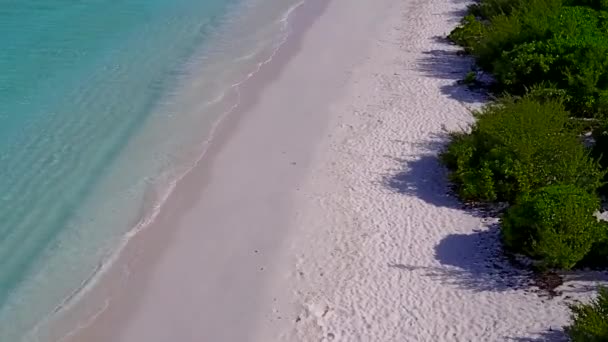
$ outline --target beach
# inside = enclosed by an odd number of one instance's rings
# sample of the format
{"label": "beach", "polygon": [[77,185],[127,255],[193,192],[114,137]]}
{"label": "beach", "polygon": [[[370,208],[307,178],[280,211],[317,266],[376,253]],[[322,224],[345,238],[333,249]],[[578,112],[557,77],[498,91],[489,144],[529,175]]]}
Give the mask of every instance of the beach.
{"label": "beach", "polygon": [[446,142],[447,132],[464,128],[473,120],[470,110],[483,104],[484,96],[457,84],[470,69],[472,61],[457,54],[458,49],[444,39],[465,13],[467,2],[451,0],[307,0],[289,15],[291,33],[285,42],[238,90],[238,104],[220,123],[202,160],[180,180],[153,222],[132,239],[90,292],[66,313],[50,335],[56,340],[71,341],[460,341],[535,341],[564,339],[560,329],[569,321],[568,301],[590,295],[576,290],[582,282],[566,278],[559,297],[551,299],[525,282],[526,272],[514,268],[500,255],[495,220],[462,207],[449,190],[445,172],[436,158]]}

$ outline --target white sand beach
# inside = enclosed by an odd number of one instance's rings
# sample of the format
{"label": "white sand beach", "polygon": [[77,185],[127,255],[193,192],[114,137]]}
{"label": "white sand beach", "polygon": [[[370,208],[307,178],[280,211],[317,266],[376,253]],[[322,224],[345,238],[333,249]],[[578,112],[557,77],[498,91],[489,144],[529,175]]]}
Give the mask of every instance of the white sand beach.
{"label": "white sand beach", "polygon": [[589,295],[576,290],[593,284],[581,280],[568,282],[559,289],[564,294],[552,300],[534,289],[525,273],[514,269],[500,254],[495,222],[462,208],[454,197],[448,195],[446,176],[436,157],[446,140],[446,131],[465,127],[472,119],[469,109],[480,105],[481,97],[456,84],[471,67],[444,38],[461,18],[468,2],[457,0],[308,0],[291,17],[292,35],[272,60],[242,87],[240,108],[224,120],[208,153],[197,168],[180,183],[155,224],[137,236],[91,295],[98,300],[83,300],[87,312],[102,311],[67,338],[73,341],[99,342],[236,341],[538,341],[562,339],[561,327],[569,321],[566,302]]}

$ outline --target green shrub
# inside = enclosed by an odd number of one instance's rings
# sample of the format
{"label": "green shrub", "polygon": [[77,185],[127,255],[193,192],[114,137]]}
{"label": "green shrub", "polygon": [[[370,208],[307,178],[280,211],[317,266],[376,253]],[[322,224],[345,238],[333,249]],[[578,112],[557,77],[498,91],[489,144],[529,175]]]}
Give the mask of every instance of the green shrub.
{"label": "green shrub", "polygon": [[483,69],[490,72],[495,76],[499,90],[521,95],[534,86],[540,83],[551,83],[556,89],[565,91],[567,108],[577,115],[588,117],[598,114],[608,116],[608,32],[608,12],[598,10],[607,8],[608,0],[549,0],[512,1],[504,0],[484,0],[471,8],[471,12],[449,36],[454,42],[464,47],[466,52],[472,54]]}
{"label": "green shrub", "polygon": [[596,11],[582,7],[565,7],[560,12],[558,16],[554,18],[547,28],[550,38],[546,39],[532,40],[519,44],[512,49],[505,51],[499,56],[492,56],[494,62],[491,67],[497,79],[504,88],[513,93],[520,94],[528,87],[541,81],[553,83],[557,88],[566,90],[570,98],[567,106],[582,116],[591,116],[598,112],[604,112],[608,104],[608,35],[605,30],[598,29],[600,22]]}
{"label": "green shrub", "polygon": [[461,25],[456,28],[449,34],[448,38],[455,43],[463,47],[467,53],[474,53],[474,48],[479,42],[482,38],[485,32],[485,27],[474,15],[470,14],[462,18]]}
{"label": "green shrub", "polygon": [[568,101],[570,97],[565,90],[557,88],[555,85],[550,82],[541,82],[530,87],[527,91],[527,96],[535,99],[541,102],[545,102],[549,100]]}
{"label": "green shrub", "polygon": [[593,154],[600,162],[603,168],[608,168],[608,120],[601,125],[593,131],[593,137],[595,142],[593,148]]}
{"label": "green shrub", "polygon": [[596,10],[608,10],[608,0],[571,0],[567,2],[567,4],[573,6],[585,6],[590,7]]}
{"label": "green shrub", "polygon": [[[601,125],[593,131],[593,137],[595,141],[592,151],[593,155],[599,162],[601,166],[604,170],[608,169],[608,120]],[[605,196],[608,195],[608,182],[600,188],[600,193]],[[608,175],[604,180],[605,182],[608,181]]]}
{"label": "green shrub", "polygon": [[599,201],[597,197],[573,185],[556,185],[543,188],[524,198],[508,210],[501,220],[503,241],[510,250],[524,254],[541,261],[543,266],[570,269],[589,252],[593,244],[604,236],[603,228],[593,214],[599,207]]}
{"label": "green shrub", "polygon": [[462,81],[463,84],[470,86],[472,86],[478,83],[477,77],[477,73],[475,71],[471,71],[467,73],[465,77]]}
{"label": "green shrub", "polygon": [[589,304],[571,305],[572,315],[572,324],[565,329],[572,342],[603,342],[608,341],[608,289],[601,288],[597,299]]}
{"label": "green shrub", "polygon": [[591,193],[600,186],[604,174],[579,141],[574,133],[567,129],[568,114],[560,101],[552,100],[540,101],[531,97],[525,97],[517,101],[511,98],[504,99],[498,103],[487,106],[480,112],[476,113],[477,121],[473,126],[470,133],[453,133],[451,142],[441,156],[443,162],[451,172],[449,176],[459,196],[466,201],[479,201],[483,202],[502,201],[513,203],[519,196],[528,194],[541,187],[554,184],[574,184]]}
{"label": "green shrub", "polygon": [[501,55],[505,51],[510,51],[518,45],[527,42],[539,39],[546,39],[550,32],[550,28],[553,21],[551,17],[559,12],[561,5],[561,0],[531,0],[523,6],[491,16],[486,20],[477,18],[472,14],[464,18],[460,26],[455,29],[450,36],[454,42],[465,47],[466,51],[476,57],[479,65],[487,70],[492,71],[492,65]]}

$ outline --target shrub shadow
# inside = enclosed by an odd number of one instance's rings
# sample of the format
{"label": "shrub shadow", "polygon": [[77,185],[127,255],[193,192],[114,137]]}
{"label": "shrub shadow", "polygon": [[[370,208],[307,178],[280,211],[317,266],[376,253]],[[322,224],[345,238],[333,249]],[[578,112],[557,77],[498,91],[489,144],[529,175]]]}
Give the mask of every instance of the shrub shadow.
{"label": "shrub shadow", "polygon": [[598,290],[599,286],[608,286],[608,271],[604,270],[573,270],[575,271],[563,272],[562,277],[566,285],[561,288],[561,293],[566,296],[575,295],[581,293],[592,293]]}
{"label": "shrub shadow", "polygon": [[[427,276],[447,284],[475,291],[502,291],[529,288],[532,283],[532,271],[516,268],[508,257],[503,253],[498,225],[494,218],[487,229],[475,231],[469,234],[451,234],[442,239],[435,247],[435,258],[442,265],[438,267],[422,267],[391,263],[390,267],[411,271],[422,271]],[[413,159],[395,159],[403,164],[402,170],[391,176],[386,177],[385,184],[389,189],[400,194],[416,197],[436,207],[445,207],[458,210],[464,210],[475,216],[485,218],[489,216],[488,211],[483,208],[466,208],[450,191],[447,176],[447,170],[442,166],[436,153],[429,152],[440,150],[444,143],[445,139],[438,138],[433,140],[432,146],[428,147],[429,153]]]}
{"label": "shrub shadow", "polygon": [[416,197],[434,206],[468,211],[471,215],[485,217],[495,215],[497,208],[479,205],[463,204],[455,195],[448,180],[448,171],[442,164],[439,158],[439,154],[445,147],[449,141],[448,132],[432,135],[429,140],[422,142],[403,142],[425,152],[412,157],[408,156],[400,157],[384,156],[402,164],[399,170],[383,177],[384,186],[394,192],[404,195]]}
{"label": "shrub shadow", "polygon": [[[423,56],[417,60],[417,70],[427,77],[451,81],[447,84],[440,86],[441,92],[451,98],[464,103],[471,104],[479,104],[487,101],[490,97],[490,88],[493,82],[493,78],[489,75],[479,70],[473,57],[468,55],[445,36],[432,36],[433,45],[437,48],[423,52]],[[469,85],[464,84],[463,81],[470,71],[476,72],[477,76],[477,81]],[[454,17],[460,19],[467,10],[459,11],[453,13]]]}
{"label": "shrub shadow", "polygon": [[468,6],[465,8],[459,9],[452,11],[449,12],[450,18],[448,19],[450,22],[457,23],[461,23],[464,17],[469,14],[469,10]]}
{"label": "shrub shadow", "polygon": [[449,184],[447,180],[447,171],[441,164],[438,156],[438,152],[443,150],[449,141],[448,133],[433,134],[428,140],[421,142],[401,142],[411,146],[418,150],[424,151],[422,155],[417,154],[412,158],[408,156],[401,157],[385,156],[396,161],[401,165],[398,171],[384,176],[383,181],[385,187],[397,193],[416,197],[435,206],[459,209],[463,208],[459,201],[451,194]]}
{"label": "shrub shadow", "polygon": [[411,143],[418,149],[427,152],[415,157],[393,158],[402,164],[400,171],[385,177],[384,182],[387,188],[397,193],[418,198],[434,206],[459,210],[465,210],[469,213],[486,221],[489,227],[466,234],[452,234],[445,237],[435,246],[435,258],[442,265],[437,267],[423,267],[394,264],[388,266],[403,270],[424,272],[425,275],[444,283],[475,291],[502,291],[529,288],[532,282],[531,271],[514,267],[510,259],[503,253],[497,220],[492,218],[496,213],[488,211],[488,208],[479,207],[475,208],[467,207],[460,202],[450,189],[446,169],[441,164],[437,152],[443,149],[448,140],[448,134],[440,134],[432,137],[429,141],[422,143]]}
{"label": "shrub shadow", "polygon": [[511,337],[507,338],[507,341],[526,342],[565,342],[569,340],[566,334],[563,330],[552,330],[541,333],[541,336],[532,338],[528,337]]}
{"label": "shrub shadow", "polygon": [[498,224],[494,223],[487,229],[476,231],[471,234],[451,234],[442,239],[435,247],[435,258],[445,267],[444,276],[435,277],[449,284],[475,291],[491,291],[498,292],[516,289],[529,289],[532,284],[532,272],[521,268],[516,268],[511,261],[504,253],[501,245]]}
{"label": "shrub shadow", "polygon": [[419,157],[418,159],[412,160],[393,158],[403,164],[403,170],[386,178],[385,183],[388,188],[400,194],[414,196],[427,202],[435,206],[462,209],[463,205],[453,196],[450,193],[450,189],[447,180],[447,171],[441,164],[437,156],[430,154]]}
{"label": "shrub shadow", "polygon": [[469,104],[477,104],[487,99],[487,95],[479,89],[472,88],[462,84],[462,80],[466,77],[467,73],[474,70],[475,66],[474,59],[468,56],[464,56],[462,52],[453,48],[445,40],[435,39],[447,47],[444,49],[436,49],[424,52],[424,56],[417,62],[418,70],[428,77],[450,80],[450,83],[440,87],[441,92],[447,96],[461,102]]}

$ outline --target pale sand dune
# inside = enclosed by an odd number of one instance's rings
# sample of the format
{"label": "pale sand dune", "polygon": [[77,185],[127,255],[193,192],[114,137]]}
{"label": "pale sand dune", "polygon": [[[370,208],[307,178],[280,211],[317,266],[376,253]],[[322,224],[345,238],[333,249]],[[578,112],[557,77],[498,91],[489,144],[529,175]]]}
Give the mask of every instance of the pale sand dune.
{"label": "pale sand dune", "polygon": [[[530,292],[526,275],[513,269],[498,256],[497,236],[491,222],[460,208],[456,199],[448,195],[444,172],[435,157],[445,142],[445,130],[463,127],[472,120],[468,107],[479,105],[480,97],[454,84],[466,74],[470,64],[442,39],[458,21],[467,3],[456,0],[310,0],[296,14],[293,37],[242,91],[242,108],[225,122],[208,158],[180,184],[156,226],[140,235],[125,252],[129,275],[124,289],[111,291],[109,306],[92,325],[72,337],[79,341],[183,341],[526,341],[559,340],[564,337],[556,330],[568,322],[568,311],[561,297],[551,300]],[[574,289],[593,284],[582,281],[563,287],[564,295],[585,296]]]}

